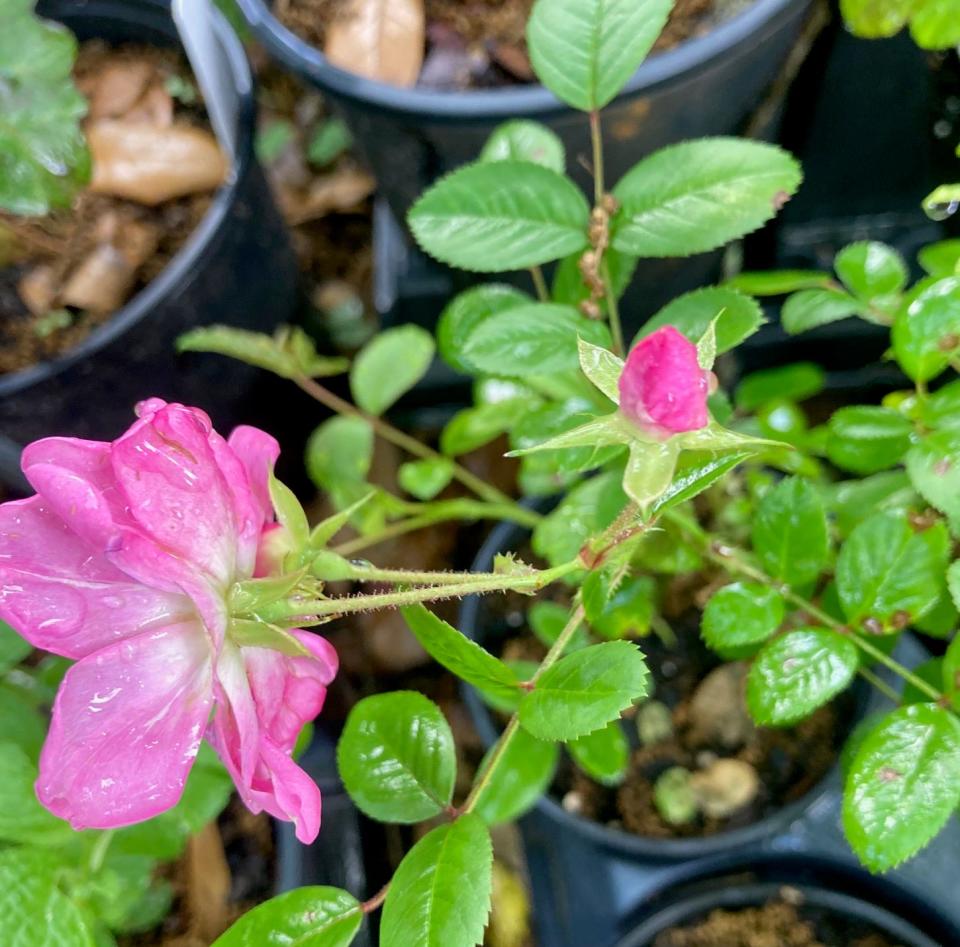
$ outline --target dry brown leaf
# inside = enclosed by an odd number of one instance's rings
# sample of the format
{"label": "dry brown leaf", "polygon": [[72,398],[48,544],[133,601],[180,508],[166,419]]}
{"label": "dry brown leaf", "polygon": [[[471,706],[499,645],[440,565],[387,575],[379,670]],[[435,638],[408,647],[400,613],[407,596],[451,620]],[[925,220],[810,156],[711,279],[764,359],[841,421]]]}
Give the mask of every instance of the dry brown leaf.
{"label": "dry brown leaf", "polygon": [[89,188],[92,192],[127,198],[151,207],[181,196],[212,191],[220,185],[226,176],[228,165],[214,137],[206,130],[185,126],[162,129],[145,124],[114,121],[102,121],[91,124],[87,131],[88,141],[93,159],[93,176]]}
{"label": "dry brown leaf", "polygon": [[171,128],[174,122],[175,107],[173,98],[161,82],[154,82],[129,111],[122,116],[123,120],[129,122],[142,122],[160,128]]}
{"label": "dry brown leaf", "polygon": [[91,251],[71,273],[60,294],[60,300],[65,305],[100,313],[112,312],[122,306],[135,279],[136,269],[121,251],[109,244],[101,244]]}
{"label": "dry brown leaf", "polygon": [[293,226],[324,217],[329,213],[347,211],[354,208],[373,193],[377,184],[372,176],[357,168],[345,167],[333,173],[316,179],[305,193],[294,195],[288,192],[281,193],[281,201],[287,222]]}
{"label": "dry brown leaf", "polygon": [[519,877],[500,861],[495,861],[493,868],[492,908],[487,935],[487,944],[491,947],[523,947],[530,942],[530,902],[526,889]]}
{"label": "dry brown leaf", "polygon": [[29,270],[20,280],[17,287],[18,293],[25,306],[34,315],[42,315],[51,309],[57,294],[57,287],[53,269],[50,265],[38,265]]}
{"label": "dry brown leaf", "polygon": [[224,851],[222,837],[215,823],[211,823],[189,839],[186,855],[187,900],[191,922],[191,934],[197,935],[205,943],[210,943],[218,938],[230,924],[229,896],[231,877]]}
{"label": "dry brown leaf", "polygon": [[328,27],[324,53],[332,64],[355,74],[403,87],[410,87],[416,84],[422,66],[425,47],[425,17],[423,0],[348,0],[345,8]]}
{"label": "dry brown leaf", "polygon": [[149,62],[129,60],[124,60],[111,63],[85,81],[83,90],[89,100],[89,117],[93,120],[122,117],[135,105],[144,93],[153,74],[153,67]]}

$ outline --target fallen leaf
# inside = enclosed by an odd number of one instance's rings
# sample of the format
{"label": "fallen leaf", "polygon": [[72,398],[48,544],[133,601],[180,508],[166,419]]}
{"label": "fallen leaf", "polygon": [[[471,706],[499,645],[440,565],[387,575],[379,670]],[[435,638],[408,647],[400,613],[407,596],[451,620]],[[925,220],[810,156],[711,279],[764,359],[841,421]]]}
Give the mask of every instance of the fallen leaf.
{"label": "fallen leaf", "polygon": [[93,161],[93,176],[89,188],[92,192],[126,198],[152,207],[181,196],[212,191],[222,183],[228,170],[228,165],[213,135],[204,129],[178,125],[167,129],[157,128],[147,124],[112,121],[95,122],[86,130]]}
{"label": "fallen leaf", "polygon": [[186,894],[191,922],[191,933],[201,938],[203,943],[212,943],[230,924],[228,904],[231,880],[230,870],[225,856],[222,838],[215,822],[206,826],[189,840],[186,853]]}
{"label": "fallen leaf", "polygon": [[423,61],[425,45],[425,18],[423,0],[350,0],[328,28],[324,52],[332,64],[355,74],[403,87],[411,87],[416,84]]}
{"label": "fallen leaf", "polygon": [[351,210],[372,194],[376,186],[375,178],[358,168],[345,167],[331,174],[316,179],[304,193],[295,195],[286,192],[281,195],[284,215],[290,225],[296,226],[311,220],[321,218],[332,212],[341,212]]}
{"label": "fallen leaf", "polygon": [[19,281],[17,287],[18,293],[24,304],[31,313],[38,316],[48,311],[52,306],[57,294],[57,288],[52,266],[41,264],[30,269]]}
{"label": "fallen leaf", "polygon": [[121,307],[125,301],[135,278],[136,270],[122,252],[110,244],[101,244],[94,248],[71,273],[60,294],[60,301],[65,305],[100,313],[112,312]]}
{"label": "fallen leaf", "polygon": [[129,111],[138,101],[145,92],[153,73],[151,64],[141,61],[125,60],[112,63],[86,80],[83,90],[90,102],[89,117],[94,120],[120,117]]}

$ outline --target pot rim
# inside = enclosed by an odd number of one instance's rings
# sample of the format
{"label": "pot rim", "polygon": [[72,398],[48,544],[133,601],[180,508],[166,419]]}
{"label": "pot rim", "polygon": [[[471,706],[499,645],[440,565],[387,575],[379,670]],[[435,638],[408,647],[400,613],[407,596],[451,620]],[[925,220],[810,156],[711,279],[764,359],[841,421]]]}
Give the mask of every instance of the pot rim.
{"label": "pot rim", "polygon": [[[627,832],[568,812],[547,793],[540,798],[535,807],[539,814],[586,838],[604,849],[631,857],[652,861],[676,861],[720,855],[764,841],[795,820],[832,792],[838,781],[839,760],[802,796],[750,825],[701,837],[658,839]],[[504,521],[491,532],[473,562],[472,571],[490,571],[495,554],[515,545],[516,539],[530,531],[514,523]],[[463,683],[461,690],[472,719],[486,747],[492,746],[499,734],[489,711],[474,688]],[[476,594],[464,598],[459,613],[459,626],[462,633],[476,642],[482,598]],[[526,500],[522,504],[541,511],[547,504]]]}
{"label": "pot rim", "polygon": [[[253,160],[253,144],[256,106],[252,73],[243,47],[232,28],[219,11],[214,10],[215,35],[235,85],[238,97],[236,120],[237,140],[236,159],[230,177],[214,194],[209,208],[185,243],[157,276],[105,322],[96,328],[77,345],[53,359],[35,364],[16,372],[0,376],[0,397],[11,396],[49,380],[76,363],[89,357],[114,342],[135,325],[149,316],[161,299],[175,292],[207,256],[222,233],[231,208],[235,201],[239,183],[246,175]],[[163,17],[161,28],[168,32],[171,39],[176,40],[176,31],[167,6],[152,0],[89,0],[69,12],[72,19],[107,14],[113,19],[134,28],[146,17]],[[46,18],[57,20],[55,14],[43,13]]]}
{"label": "pot rim", "polygon": [[[785,886],[799,889],[804,894],[804,903],[859,919],[913,947],[939,947],[938,942],[917,925],[916,919],[906,917],[914,898],[884,879],[868,876],[868,885],[864,885],[861,873],[844,864],[802,855],[767,854],[734,859],[673,879],[655,891],[651,897],[666,902],[650,910],[641,908],[642,918],[617,947],[646,947],[656,935],[674,926],[689,923],[713,909],[737,910],[761,904],[771,899]],[[723,882],[745,872],[754,872],[758,879],[732,885]],[[702,890],[688,890],[701,883],[706,887]],[[774,880],[766,880],[769,873],[778,875]]]}
{"label": "pot rim", "polygon": [[[571,107],[540,84],[509,86],[495,90],[444,90],[408,89],[356,75],[331,64],[323,54],[281,23],[264,0],[237,0],[245,19],[261,43],[290,70],[339,96],[398,114],[427,116],[432,121],[460,122],[572,111]],[[686,40],[674,48],[649,56],[620,92],[619,96],[647,93],[705,66],[745,41],[793,5],[807,6],[811,0],[756,0],[750,6],[716,26],[704,35]]]}

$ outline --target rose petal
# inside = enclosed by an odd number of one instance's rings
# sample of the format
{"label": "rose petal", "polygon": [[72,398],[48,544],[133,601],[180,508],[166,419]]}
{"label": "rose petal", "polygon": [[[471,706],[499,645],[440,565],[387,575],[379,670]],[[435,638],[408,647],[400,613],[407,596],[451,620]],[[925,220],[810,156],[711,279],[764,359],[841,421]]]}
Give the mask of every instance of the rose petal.
{"label": "rose petal", "polygon": [[630,352],[619,381],[620,406],[623,413],[641,426],[654,428],[669,434],[699,429],[708,424],[707,401],[709,390],[708,373],[699,367],[696,346],[672,326],[664,326],[639,342]]}
{"label": "rose petal", "polygon": [[81,539],[49,507],[45,498],[34,497],[0,505],[0,616],[37,647],[71,658],[81,658],[116,641],[134,636],[148,629],[191,617],[195,611],[190,600],[184,596],[153,589],[132,580]]}
{"label": "rose petal", "polygon": [[293,761],[289,754],[276,747],[269,739],[264,739],[261,744],[260,762],[253,783],[244,795],[245,803],[254,811],[265,811],[276,818],[294,822],[298,840],[306,845],[312,843],[318,835],[321,821],[321,794],[319,788],[307,773]]}
{"label": "rose petal", "polygon": [[224,589],[234,577],[238,527],[233,496],[211,448],[209,419],[201,412],[174,404],[144,413],[142,419],[112,445],[112,461],[115,474],[134,518],[152,540],[202,570]]}
{"label": "rose petal", "polygon": [[280,453],[280,447],[276,439],[259,429],[251,426],[240,426],[234,429],[227,440],[228,445],[245,468],[249,484],[259,509],[260,516],[259,529],[274,519],[274,512],[269,493],[268,478]]}
{"label": "rose petal", "polygon": [[81,660],[66,675],[55,702],[49,734],[41,756],[37,792],[42,804],[76,828],[115,828],[150,818],[176,805],[199,748],[212,701],[212,663],[209,643],[198,623],[184,623],[157,630],[112,645]]}
{"label": "rose petal", "polygon": [[207,739],[217,751],[238,787],[248,785],[252,779],[259,753],[260,727],[240,648],[227,640],[217,658],[215,680],[216,712],[208,728]]}
{"label": "rose petal", "polygon": [[303,726],[316,718],[323,706],[327,688],[337,673],[338,659],[335,650],[327,641],[318,635],[296,629],[291,632],[312,652],[312,657],[290,657],[273,650],[249,647],[242,649],[248,678],[262,732],[281,749],[288,751],[292,749]]}

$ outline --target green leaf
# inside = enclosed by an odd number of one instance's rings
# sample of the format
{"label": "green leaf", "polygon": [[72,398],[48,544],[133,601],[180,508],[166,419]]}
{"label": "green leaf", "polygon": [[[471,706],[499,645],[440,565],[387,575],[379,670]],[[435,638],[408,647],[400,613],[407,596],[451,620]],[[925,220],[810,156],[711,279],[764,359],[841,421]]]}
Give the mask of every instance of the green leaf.
{"label": "green leaf", "polygon": [[0,851],[0,942],[16,947],[94,947],[94,939],[77,906],[59,890],[57,880],[62,870],[62,854],[17,848]]}
{"label": "green leaf", "polygon": [[7,623],[0,621],[0,672],[5,671],[19,663],[31,653],[34,648],[12,628]]}
{"label": "green leaf", "polygon": [[954,525],[960,524],[960,430],[942,430],[928,435],[910,449],[906,457],[907,472],[914,487],[927,502],[948,516]]}
{"label": "green leaf", "polygon": [[580,367],[588,379],[605,395],[615,404],[619,404],[619,379],[624,367],[624,361],[605,347],[597,346],[579,338],[578,343]]}
{"label": "green leaf", "polygon": [[913,855],[935,836],[953,814],[960,802],[960,736],[956,720],[950,712],[932,705],[915,704],[892,711],[866,737],[854,759],[847,777],[843,803],[843,823],[847,838],[861,862],[872,871],[883,871],[894,867]]}
{"label": "green leaf", "polygon": [[776,590],[758,583],[737,581],[721,588],[710,598],[704,610],[701,629],[702,636],[707,645],[722,656],[734,659],[744,656],[751,651],[752,647],[765,641],[773,635],[784,621],[785,613],[785,603],[783,598]]}
{"label": "green leaf", "polygon": [[[540,600],[533,603],[527,612],[527,619],[531,630],[540,642],[548,648],[552,647],[565,627],[570,617],[570,607],[546,600]],[[577,650],[590,644],[590,638],[587,630],[582,624],[574,633],[565,651]]]}
{"label": "green leaf", "polygon": [[882,38],[892,36],[901,30],[908,20],[916,5],[910,0],[841,0],[840,5],[841,12],[846,24],[853,33],[864,38]]}
{"label": "green leaf", "polygon": [[[644,636],[649,630],[656,610],[658,589],[653,576],[637,575],[624,578],[619,585],[608,597],[597,600],[599,596],[591,595],[585,582],[583,597],[585,609],[591,627],[598,636],[607,640]],[[590,577],[602,578],[602,573],[593,572]]]}
{"label": "green leaf", "polygon": [[504,123],[495,129],[485,144],[478,159],[487,162],[509,160],[529,162],[541,165],[563,175],[565,168],[565,150],[562,141],[550,128],[538,122],[522,119],[515,119]]}
{"label": "green leaf", "polygon": [[938,278],[957,275],[960,268],[960,239],[953,238],[941,241],[923,247],[918,253],[918,261],[923,269],[931,276]]}
{"label": "green leaf", "polygon": [[806,628],[790,632],[766,644],[752,662],[747,679],[746,692],[748,708],[757,723],[763,725],[789,726],[799,721],[830,700],[849,685],[856,673],[859,663],[858,649],[852,641],[837,632],[824,628]]}
{"label": "green leaf", "polygon": [[362,484],[369,472],[372,459],[374,435],[369,423],[362,419],[338,416],[330,419],[318,426],[311,435],[306,446],[305,460],[307,472],[316,486],[329,491],[341,484]]}
{"label": "green leaf", "polygon": [[805,289],[822,288],[829,288],[834,282],[828,273],[817,271],[789,270],[743,272],[725,281],[723,285],[753,296],[777,296]]}
{"label": "green leaf", "polygon": [[591,478],[571,489],[557,507],[540,522],[533,532],[533,548],[535,553],[547,559],[553,567],[573,559],[587,538],[608,527],[626,503],[626,497],[619,485],[620,477],[619,471],[609,471]]}
{"label": "green leaf", "polygon": [[846,286],[855,296],[865,300],[896,296],[906,287],[909,275],[905,262],[898,252],[886,244],[874,241],[864,241],[851,244],[843,248],[835,257],[834,264],[837,273]]}
{"label": "green leaf", "polygon": [[[492,709],[504,714],[511,715],[519,709],[520,700],[524,692],[519,688],[513,693],[495,689],[490,691],[480,688],[476,688],[480,698]],[[519,659],[504,661],[508,668],[516,674],[518,679],[522,682],[531,680],[539,668],[538,662]]]}
{"label": "green leaf", "polygon": [[840,600],[847,618],[855,625],[883,633],[902,629],[909,621],[921,616],[935,606],[939,593],[939,579],[944,567],[938,551],[925,533],[914,532],[904,517],[879,512],[856,527],[841,548],[836,565],[836,580]]}
{"label": "green leaf", "polygon": [[477,373],[476,367],[464,359],[463,350],[467,340],[476,327],[492,315],[533,302],[531,297],[509,285],[491,283],[470,288],[458,294],[444,309],[437,324],[437,345],[440,356],[455,370],[468,374]]}
{"label": "green leaf", "polygon": [[440,709],[423,695],[409,690],[366,697],[351,709],[337,748],[338,767],[345,787],[359,809],[377,821],[411,824],[433,818],[451,802],[456,774],[456,758],[452,732]]}
{"label": "green leaf", "polygon": [[649,676],[642,653],[635,645],[626,641],[612,641],[592,646],[572,653],[562,658],[539,677],[532,691],[523,697],[519,711],[521,725],[532,735],[543,740],[573,740],[592,732],[617,719],[623,711],[647,695]]}
{"label": "green leaf", "polygon": [[602,346],[609,346],[611,339],[605,324],[587,319],[571,307],[550,303],[529,303],[490,316],[474,328],[463,346],[463,358],[468,363],[496,375],[522,378],[531,374],[547,374],[575,370],[579,367],[578,343],[580,339]]}
{"label": "green leaf", "polygon": [[904,470],[897,470],[878,474],[862,479],[843,481],[832,486],[828,492],[828,505],[836,517],[836,525],[841,536],[846,536],[869,515],[882,510],[890,512],[906,512],[917,499]]}
{"label": "green leaf", "polygon": [[451,823],[434,829],[416,844],[404,858],[394,876],[383,909],[379,947],[475,947],[481,943],[491,903],[492,847],[488,831],[479,815],[469,812]]}
{"label": "green leaf", "polygon": [[809,482],[798,478],[788,478],[781,481],[763,496],[758,506],[753,523],[752,538],[754,549],[764,569],[775,578],[780,579],[796,588],[816,580],[829,563],[829,536],[825,509],[820,495]]}
{"label": "green leaf", "polygon": [[349,947],[365,918],[359,903],[350,893],[337,888],[325,886],[307,886],[290,891],[273,898],[245,914],[214,942],[213,947],[262,947],[288,945],[299,947]]}
{"label": "green leaf", "polygon": [[756,411],[765,404],[775,400],[786,400],[800,402],[819,394],[824,389],[826,382],[826,374],[821,366],[810,362],[800,362],[784,366],[761,370],[746,376],[737,387],[735,395],[735,402],[738,409],[747,412]]}
{"label": "green leaf", "polygon": [[418,499],[425,501],[433,499],[451,482],[454,471],[454,463],[447,458],[437,457],[408,462],[401,465],[398,471],[398,482],[403,489]]}
{"label": "green leaf", "polygon": [[338,118],[330,118],[321,122],[313,131],[307,146],[306,157],[310,164],[316,167],[323,167],[330,164],[343,154],[352,144],[352,136],[345,122]]}
{"label": "green leaf", "polygon": [[[31,760],[36,760],[46,736],[48,721],[42,717],[27,695],[20,690],[6,684],[0,684],[0,743],[12,743],[20,747]],[[32,684],[34,679],[26,679]]]}
{"label": "green leaf", "polygon": [[829,432],[826,448],[828,457],[837,467],[862,475],[870,474],[891,468],[901,461],[910,446],[913,424],[899,413],[891,409],[877,406],[853,406],[841,408],[834,413],[829,422]]}
{"label": "green leaf", "polygon": [[618,721],[613,721],[605,727],[583,736],[567,744],[567,748],[576,764],[589,776],[604,785],[611,786],[619,785],[625,777],[629,760],[629,746],[622,727]]}
{"label": "green leaf", "polygon": [[441,179],[414,204],[408,215],[409,227],[422,249],[440,261],[468,270],[490,272],[520,269],[548,262],[578,251],[586,246],[589,208],[580,190],[565,177],[540,165],[521,161],[497,161],[467,165]]}
{"label": "green leaf", "polygon": [[745,450],[726,452],[717,452],[694,450],[686,450],[680,456],[670,485],[652,506],[651,512],[656,513],[678,505],[695,497],[719,480],[740,463],[756,452],[751,450]]}
{"label": "green leaf", "polygon": [[457,456],[475,450],[509,430],[528,409],[528,404],[519,398],[503,402],[483,404],[457,412],[447,424],[441,434],[440,444],[441,450],[446,456]]}
{"label": "green leaf", "polygon": [[599,110],[615,98],[646,57],[664,26],[671,8],[670,0],[536,0],[527,27],[527,43],[531,62],[540,81],[561,100],[581,111]]}
{"label": "green leaf", "polygon": [[940,374],[947,366],[952,353],[960,344],[960,277],[948,277],[935,282],[920,293],[907,307],[896,314],[891,335],[894,353],[898,362],[908,376],[916,381],[928,381]]}
{"label": "green leaf", "polygon": [[717,353],[722,353],[730,350],[755,333],[765,321],[762,310],[755,300],[726,287],[707,287],[683,294],[672,301],[646,322],[634,340],[634,344],[665,325],[673,325],[692,342],[696,343],[716,320]]}
{"label": "green leaf", "polygon": [[194,329],[177,337],[176,346],[178,352],[204,352],[220,354],[265,369],[285,378],[308,377],[321,377],[340,374],[349,369],[349,361],[343,358],[318,356],[313,342],[302,329],[286,326],[279,329],[273,336],[223,325],[211,325]]}
{"label": "green leaf", "polygon": [[517,692],[520,682],[516,675],[504,663],[450,625],[439,618],[422,605],[412,605],[401,610],[406,622],[421,645],[436,661],[467,683],[486,691],[511,696]]}
{"label": "green leaf", "polygon": [[382,414],[415,385],[426,374],[434,355],[433,337],[424,329],[415,325],[406,325],[382,331],[362,349],[354,361],[350,373],[350,385],[354,400],[364,410],[373,415]]}
{"label": "green leaf", "polygon": [[826,289],[805,289],[791,295],[785,302],[781,311],[781,322],[785,331],[790,334],[797,334],[853,316],[860,315],[863,305],[843,290],[828,288]]}
{"label": "green leaf", "polygon": [[613,191],[622,207],[614,219],[613,246],[619,250],[645,257],[685,256],[714,249],[761,227],[796,190],[802,177],[798,163],[788,154],[775,146],[734,138],[706,138],[669,146],[642,160],[622,178]]}
{"label": "green leaf", "polygon": [[956,0],[924,0],[915,8],[910,25],[910,32],[917,45],[924,49],[935,50],[947,49],[957,46],[960,41],[960,3]]}
{"label": "green leaf", "polygon": [[78,46],[74,37],[63,25],[35,17],[31,0],[7,0],[3,12],[4,28],[0,43],[0,61],[3,65],[2,107],[0,111],[0,208],[21,215],[45,215],[53,208],[67,208],[78,189],[89,180],[91,163],[80,122],[87,112],[87,100],[74,85],[71,75]]}
{"label": "green leaf", "polygon": [[37,799],[34,784],[37,778],[37,767],[21,747],[12,743],[0,743],[0,772],[4,773],[0,785],[0,840],[7,842],[57,846],[68,842],[74,834],[68,823],[51,814]]}
{"label": "green leaf", "polygon": [[269,165],[277,160],[294,140],[297,134],[296,128],[292,122],[284,120],[273,120],[257,131],[255,142],[255,151],[257,159],[262,165]]}
{"label": "green leaf", "polygon": [[[499,760],[496,770],[477,798],[475,812],[490,826],[518,819],[533,807],[552,782],[560,751],[556,743],[538,740],[519,727]],[[496,750],[494,746],[486,755],[477,772],[481,778]]]}

